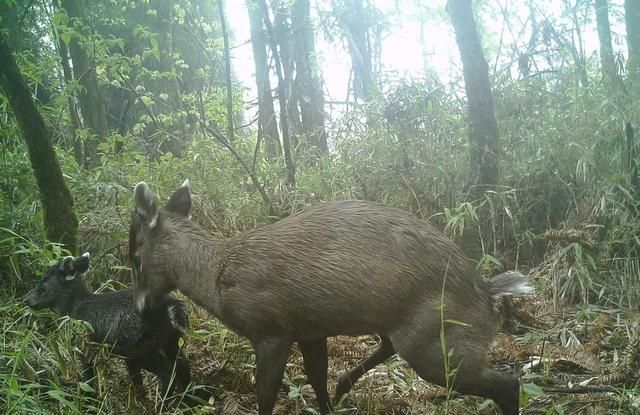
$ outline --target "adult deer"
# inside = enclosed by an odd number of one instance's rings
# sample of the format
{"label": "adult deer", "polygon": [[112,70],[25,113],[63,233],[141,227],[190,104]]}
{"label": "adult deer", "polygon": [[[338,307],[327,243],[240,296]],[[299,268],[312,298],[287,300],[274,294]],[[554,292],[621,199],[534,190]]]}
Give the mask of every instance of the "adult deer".
{"label": "adult deer", "polygon": [[[400,210],[364,201],[336,201],[313,207],[275,223],[245,232],[232,238],[216,239],[190,220],[192,197],[188,180],[171,197],[163,210],[157,208],[154,194],[144,182],[138,183],[134,190],[135,206],[130,231],[130,252],[133,266],[134,294],[138,310],[143,311],[172,290],[178,289],[237,333],[248,338],[255,349],[257,372],[256,377],[259,415],[272,414],[292,342],[299,343],[309,380],[315,391],[322,413],[328,413],[332,406],[326,390],[327,373],[326,336],[378,334],[384,339],[380,359],[396,351],[425,380],[441,385],[449,385],[458,392],[492,398],[506,415],[518,415],[519,382],[516,377],[500,374],[486,366],[486,352],[498,328],[495,300],[504,295],[528,292],[530,288],[524,275],[513,272],[502,274],[488,281],[481,279],[456,245],[434,227]],[[441,330],[445,334],[447,353],[442,351]],[[455,379],[448,378],[447,368],[456,369]]]}

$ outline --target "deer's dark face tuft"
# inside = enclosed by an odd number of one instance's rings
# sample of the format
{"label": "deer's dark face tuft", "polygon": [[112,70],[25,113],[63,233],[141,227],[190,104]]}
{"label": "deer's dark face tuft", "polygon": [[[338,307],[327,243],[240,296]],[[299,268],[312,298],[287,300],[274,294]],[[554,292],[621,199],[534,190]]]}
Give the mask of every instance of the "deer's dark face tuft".
{"label": "deer's dark face tuft", "polygon": [[170,272],[166,258],[163,258],[163,249],[170,249],[171,242],[171,235],[165,230],[164,221],[170,220],[170,216],[190,217],[191,203],[191,194],[188,179],[174,192],[163,211],[159,211],[156,206],[155,195],[146,183],[141,182],[136,185],[134,192],[135,207],[132,217],[129,236],[129,254],[131,263],[134,288],[134,299],[138,313],[143,313],[153,308],[155,304],[174,288],[174,284],[170,283]]}
{"label": "deer's dark face tuft", "polygon": [[80,282],[89,269],[89,254],[85,253],[83,256],[76,258],[69,256],[64,258],[45,272],[39,280],[37,286],[29,292],[25,298],[25,303],[30,307],[34,309],[53,308],[58,302],[65,292],[72,290],[74,285]]}

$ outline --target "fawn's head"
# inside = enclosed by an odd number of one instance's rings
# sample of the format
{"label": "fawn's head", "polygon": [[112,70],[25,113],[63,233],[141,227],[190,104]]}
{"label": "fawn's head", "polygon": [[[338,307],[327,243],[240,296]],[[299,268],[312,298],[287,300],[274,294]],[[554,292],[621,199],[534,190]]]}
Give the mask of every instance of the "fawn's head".
{"label": "fawn's head", "polygon": [[86,253],[81,256],[76,258],[68,256],[62,259],[56,264],[48,269],[39,280],[36,287],[29,292],[25,298],[25,303],[30,307],[36,309],[49,308],[53,308],[69,294],[74,291],[79,284],[84,284],[83,279],[89,268],[89,253]]}

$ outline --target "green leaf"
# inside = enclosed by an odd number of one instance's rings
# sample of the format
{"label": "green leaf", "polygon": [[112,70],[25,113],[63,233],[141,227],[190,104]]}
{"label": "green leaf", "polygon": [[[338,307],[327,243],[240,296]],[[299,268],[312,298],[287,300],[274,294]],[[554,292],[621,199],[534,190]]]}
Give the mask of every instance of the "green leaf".
{"label": "green leaf", "polygon": [[591,255],[585,254],[585,256],[591,267],[593,271],[597,271],[597,267],[596,263],[594,259]]}
{"label": "green leaf", "polygon": [[86,382],[79,382],[79,386],[82,391],[84,392],[91,393],[95,393],[95,389],[89,384]]}
{"label": "green leaf", "polygon": [[60,33],[60,39],[67,45],[69,44],[72,38],[72,32],[70,31],[64,31]]}
{"label": "green leaf", "polygon": [[530,396],[544,396],[545,394],[541,387],[533,383],[525,383],[522,385],[524,393]]}

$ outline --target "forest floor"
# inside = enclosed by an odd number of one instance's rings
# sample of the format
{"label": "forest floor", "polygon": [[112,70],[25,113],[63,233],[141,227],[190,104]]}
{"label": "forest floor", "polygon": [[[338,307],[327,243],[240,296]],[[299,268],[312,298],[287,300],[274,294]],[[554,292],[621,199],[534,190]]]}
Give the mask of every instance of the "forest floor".
{"label": "forest floor", "polygon": [[[525,385],[521,405],[523,414],[640,414],[640,391],[638,363],[640,320],[638,316],[626,316],[615,310],[605,310],[591,307],[579,322],[573,309],[557,309],[539,294],[503,303],[503,310],[508,317],[489,354],[490,364],[500,370],[517,371]],[[254,382],[255,365],[250,344],[226,329],[202,310],[192,306],[192,329],[186,346],[192,366],[194,388],[190,392],[208,403],[194,412],[230,415],[255,414],[257,407]],[[499,413],[490,400],[453,394],[447,398],[446,390],[421,380],[402,359],[395,357],[365,375],[335,408],[338,414],[401,414],[406,415],[429,414],[493,414]],[[318,414],[313,391],[305,381],[301,354],[294,347],[274,412],[279,415],[304,413]],[[341,337],[329,340],[329,388],[331,394],[339,376],[373,352],[378,345],[375,337],[364,336],[359,338]],[[154,401],[150,396],[146,402],[133,402],[127,388],[115,391],[113,412],[121,414],[140,413],[154,413]],[[109,366],[102,376],[119,385],[129,384],[123,364]],[[146,382],[155,382],[149,375]],[[181,413],[180,408],[169,412]]]}

